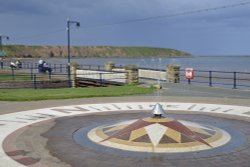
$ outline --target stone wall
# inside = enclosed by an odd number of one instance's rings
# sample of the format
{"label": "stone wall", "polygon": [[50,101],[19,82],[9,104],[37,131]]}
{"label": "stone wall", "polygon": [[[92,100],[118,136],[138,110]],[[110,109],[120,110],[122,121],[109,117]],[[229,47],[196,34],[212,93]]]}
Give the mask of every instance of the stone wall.
{"label": "stone wall", "polygon": [[167,74],[167,81],[170,83],[179,83],[180,81],[180,66],[175,64],[170,64],[168,65],[167,66],[167,70],[166,68]]}
{"label": "stone wall", "polygon": [[129,66],[125,66],[126,78],[126,84],[139,84],[139,78],[138,67],[134,65],[127,65]]}

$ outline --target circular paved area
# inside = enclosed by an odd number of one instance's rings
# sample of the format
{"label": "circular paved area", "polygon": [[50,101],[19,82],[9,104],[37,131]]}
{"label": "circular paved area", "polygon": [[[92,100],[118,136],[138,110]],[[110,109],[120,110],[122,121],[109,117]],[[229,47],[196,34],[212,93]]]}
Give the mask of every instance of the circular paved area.
{"label": "circular paved area", "polygon": [[[146,101],[144,97],[133,97],[129,98],[117,98],[108,100],[104,103],[93,104],[89,102],[78,105],[66,106],[38,109],[1,115],[0,125],[1,133],[0,137],[4,150],[0,150],[1,165],[10,167],[21,166],[63,166],[101,166],[135,166],[217,166],[248,166],[250,153],[249,148],[249,127],[250,107],[245,106],[231,105],[240,103],[236,100],[225,100],[221,99],[216,103],[224,103],[224,105],[218,104],[206,104],[217,100],[215,99],[210,100],[206,99],[206,103],[196,103],[202,102],[202,98],[190,99],[191,103],[173,102],[183,100],[180,98],[176,99],[167,97],[161,98],[161,103],[166,111],[167,109],[171,116],[179,119],[211,125],[219,128],[224,129],[234,136],[239,136],[239,141],[236,140],[227,147],[215,151],[205,152],[195,152],[187,154],[138,154],[111,149],[98,146],[86,140],[86,145],[82,145],[76,142],[73,138],[74,132],[81,128],[90,129],[97,126],[110,123],[114,121],[119,121],[142,118],[152,109],[155,102],[146,102],[149,101],[155,101],[156,97],[148,97]],[[119,104],[118,101],[126,101]],[[139,101],[137,102],[127,102],[129,101]],[[87,99],[92,101],[95,99]]]}
{"label": "circular paved area", "polygon": [[[209,167],[220,166],[244,166],[248,167],[250,163],[249,142],[250,103],[249,102],[250,94],[248,90],[236,90],[180,85],[176,84],[172,85],[167,84],[162,86],[168,90],[161,91],[159,98],[155,95],[112,98],[99,98],[81,99],[55,100],[32,102],[0,102],[0,111],[1,115],[0,122],[0,141],[2,145],[0,149],[0,167],[23,167],[27,166],[38,167],[75,167],[115,166],[119,167],[128,166],[168,166],[172,167],[201,166]],[[123,151],[101,146],[94,143],[87,139],[84,134],[95,127],[105,124],[111,124],[114,122],[133,119],[137,119],[143,117],[152,109],[155,102],[160,102],[169,113],[171,117],[213,126],[227,131],[232,137],[231,141],[224,146],[212,151],[208,151],[194,152],[186,154],[168,154],[142,153],[140,154],[128,151]],[[77,142],[73,137],[79,129],[83,129],[83,134],[80,138],[83,143]]]}

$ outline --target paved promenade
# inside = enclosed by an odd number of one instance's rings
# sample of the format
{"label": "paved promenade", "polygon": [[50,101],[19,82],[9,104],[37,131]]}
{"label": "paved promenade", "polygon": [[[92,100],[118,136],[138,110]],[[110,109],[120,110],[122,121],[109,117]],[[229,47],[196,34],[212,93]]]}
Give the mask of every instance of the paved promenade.
{"label": "paved promenade", "polygon": [[154,101],[156,102],[161,100],[173,102],[195,102],[193,101],[199,102],[210,103],[229,104],[250,106],[249,100],[250,98],[250,90],[245,90],[225,88],[221,88],[202,86],[197,86],[177,84],[163,84],[163,89],[158,93],[151,94],[147,95],[127,97],[111,98],[113,97],[101,98],[94,98],[74,99],[52,100],[37,101],[27,102],[0,102],[0,114],[3,114],[13,112],[29,110],[41,108],[53,107],[65,105],[73,105],[89,103],[115,102],[126,101],[130,102],[137,101]]}
{"label": "paved promenade", "polygon": [[[158,93],[147,95],[124,97],[97,98],[79,99],[56,100],[25,102],[0,102],[0,111],[1,115],[0,124],[1,133],[0,137],[3,147],[0,151],[0,167],[32,166],[33,167],[79,167],[116,166],[120,167],[131,166],[168,166],[172,167],[195,166],[213,167],[218,166],[249,166],[250,162],[249,158],[250,154],[249,145],[250,147],[250,123],[250,91],[193,86],[177,84],[164,84],[162,89]],[[232,136],[232,144],[220,150],[195,154],[180,155],[139,154],[99,148],[91,143],[81,147],[73,140],[72,135],[77,129],[86,127],[86,129],[109,122],[122,120],[139,118],[148,114],[155,102],[161,102],[164,108],[171,117],[191,121],[195,121],[215,126],[224,129],[229,130]],[[239,142],[233,141],[238,136]]]}

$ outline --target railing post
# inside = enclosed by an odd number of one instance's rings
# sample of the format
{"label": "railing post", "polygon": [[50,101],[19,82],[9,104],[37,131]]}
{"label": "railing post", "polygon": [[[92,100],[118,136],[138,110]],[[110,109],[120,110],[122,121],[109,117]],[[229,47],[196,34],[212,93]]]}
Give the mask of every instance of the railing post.
{"label": "railing post", "polygon": [[233,88],[236,89],[237,89],[237,82],[236,84],[237,78],[236,77],[237,73],[235,71],[234,73],[233,84]]}
{"label": "railing post", "polygon": [[62,64],[60,64],[60,73],[62,73]]}
{"label": "railing post", "polygon": [[30,72],[31,80],[33,79],[33,68],[30,68]]}
{"label": "railing post", "polygon": [[30,72],[30,78],[32,81],[33,77],[33,69],[31,67]]}
{"label": "railing post", "polygon": [[103,73],[99,73],[100,85],[102,86],[103,85],[102,74]]}
{"label": "railing post", "polygon": [[212,71],[209,71],[209,86],[212,87]]}
{"label": "railing post", "polygon": [[15,80],[14,68],[11,68],[12,72],[12,80]]}
{"label": "railing post", "polygon": [[3,69],[3,61],[1,59],[0,66],[1,64],[1,69]]}
{"label": "railing post", "polygon": [[49,80],[51,80],[51,72],[52,74],[51,70],[47,73],[49,73]]}
{"label": "railing post", "polygon": [[34,74],[33,79],[33,83],[34,89],[37,89],[36,76],[36,74]]}

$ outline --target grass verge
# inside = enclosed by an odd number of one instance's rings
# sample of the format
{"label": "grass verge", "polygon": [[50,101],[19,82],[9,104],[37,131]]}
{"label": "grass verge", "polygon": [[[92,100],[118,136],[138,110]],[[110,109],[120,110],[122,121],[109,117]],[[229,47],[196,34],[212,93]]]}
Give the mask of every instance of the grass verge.
{"label": "grass verge", "polygon": [[138,86],[132,85],[128,85],[130,86],[114,86],[106,87],[84,88],[73,88],[51,89],[0,89],[0,101],[35,101],[39,100],[60,99],[82,98],[98,97],[107,97],[124,96],[128,95],[145,94],[152,93],[156,90],[153,88],[149,88]]}
{"label": "grass verge", "polygon": [[27,76],[16,76],[12,77],[11,75],[4,75],[0,76],[0,81],[21,81],[26,80],[24,81],[31,80],[32,80],[30,76],[29,77]]}

